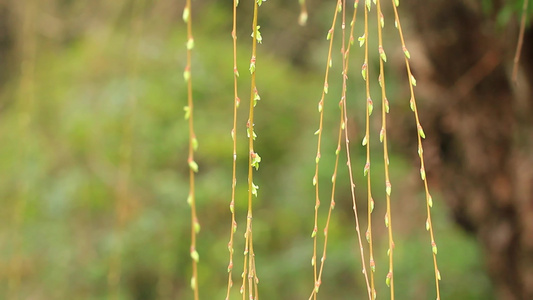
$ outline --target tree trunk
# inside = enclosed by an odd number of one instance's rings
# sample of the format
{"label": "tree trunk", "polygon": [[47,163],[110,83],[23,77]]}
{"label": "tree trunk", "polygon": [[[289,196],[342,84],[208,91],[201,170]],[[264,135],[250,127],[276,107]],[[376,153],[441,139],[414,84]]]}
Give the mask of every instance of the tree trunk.
{"label": "tree trunk", "polygon": [[473,1],[455,0],[436,0],[423,4],[419,1],[407,0],[401,3],[404,13],[410,13],[430,66],[430,70],[417,67],[416,56],[412,54],[415,76],[431,82],[429,89],[418,88],[419,102],[424,99],[425,103],[420,104],[422,123],[428,136],[426,156],[435,171],[432,178],[439,182],[446,200],[457,223],[477,236],[485,252],[486,264],[500,299],[533,299],[533,99],[530,88],[533,84],[533,31],[526,33],[526,43],[522,52],[522,64],[518,87],[511,82],[510,77],[514,52],[518,37],[516,28],[507,29],[499,28],[487,13],[483,13],[481,7]]}

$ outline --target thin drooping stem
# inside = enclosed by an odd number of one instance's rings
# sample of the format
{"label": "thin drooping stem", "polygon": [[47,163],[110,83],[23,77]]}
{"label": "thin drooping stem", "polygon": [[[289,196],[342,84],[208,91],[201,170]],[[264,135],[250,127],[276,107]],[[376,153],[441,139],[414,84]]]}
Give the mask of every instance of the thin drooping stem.
{"label": "thin drooping stem", "polygon": [[319,122],[319,127],[315,134],[318,135],[317,152],[315,162],[315,173],[313,179],[313,184],[315,187],[315,196],[314,219],[314,227],[311,236],[313,239],[313,255],[311,261],[313,267],[314,279],[314,290],[312,294],[313,298],[316,299],[316,293],[317,293],[321,283],[318,278],[316,261],[317,253],[317,246],[318,216],[318,209],[320,205],[319,192],[319,163],[321,155],[321,146],[323,126],[324,110],[324,104],[325,96],[328,92],[328,86],[329,70],[332,64],[331,54],[332,52],[335,26],[339,10],[338,8],[342,5],[340,0],[338,0],[334,13],[331,27],[328,32],[327,39],[330,41],[326,66],[324,84],[322,91],[321,98],[318,104],[318,110],[320,115]]}
{"label": "thin drooping stem", "polygon": [[385,224],[388,230],[388,243],[389,269],[386,278],[387,285],[390,286],[390,299],[394,300],[394,281],[393,264],[394,244],[392,230],[391,194],[392,185],[391,187],[389,172],[389,162],[387,139],[387,115],[389,111],[389,103],[387,99],[386,92],[384,65],[386,61],[386,55],[383,46],[382,28],[384,27],[384,19],[381,9],[380,0],[376,0],[376,6],[378,34],[378,50],[380,57],[379,62],[380,66],[379,83],[381,87],[382,113],[382,127],[380,133],[380,140],[383,144],[385,180],[386,202],[386,207]]}
{"label": "thin drooping stem", "polygon": [[372,222],[372,214],[374,207],[374,201],[372,195],[371,184],[370,141],[370,119],[373,109],[373,104],[370,93],[370,82],[368,74],[369,53],[368,48],[368,9],[364,9],[365,15],[364,33],[363,37],[359,38],[361,44],[364,43],[365,47],[365,56],[362,71],[363,78],[365,82],[366,107],[365,116],[366,114],[365,123],[365,137],[363,140],[363,144],[366,148],[366,161],[364,169],[364,174],[367,178],[367,225],[366,238],[369,245],[369,264],[371,269],[370,276],[371,299],[375,299],[376,295],[374,276],[376,263],[374,258],[373,247]]}
{"label": "thin drooping stem", "polygon": [[237,66],[237,39],[236,30],[237,12],[238,0],[234,0],[233,5],[233,23],[232,28],[233,50],[233,60],[234,82],[233,120],[233,127],[231,132],[231,136],[233,141],[232,170],[232,188],[230,206],[231,217],[230,238],[228,244],[229,257],[228,272],[228,283],[227,287],[226,300],[229,300],[231,288],[233,285],[232,277],[233,261],[233,256],[234,250],[233,246],[234,242],[234,234],[237,228],[237,224],[235,218],[235,213],[234,209],[235,205],[236,175],[237,144],[236,138],[237,128],[237,111],[240,101],[238,94],[238,86],[237,82],[239,74]]}
{"label": "thin drooping stem", "polygon": [[188,119],[189,131],[188,163],[189,167],[189,193],[187,201],[191,208],[191,238],[190,253],[192,260],[192,270],[191,287],[194,293],[194,299],[199,300],[198,275],[198,270],[197,265],[199,261],[199,255],[196,249],[196,236],[200,229],[200,226],[197,217],[195,195],[195,173],[198,172],[198,166],[194,159],[194,153],[198,146],[198,142],[195,135],[193,118],[194,114],[193,97],[191,73],[191,66],[192,50],[194,46],[194,39],[192,33],[191,0],[186,0],[186,5],[183,14],[183,19],[187,24],[187,62],[184,73],[184,78],[187,82],[188,98],[188,104],[185,108],[185,118]]}
{"label": "thin drooping stem", "polygon": [[516,83],[518,71],[518,66],[521,54],[521,50],[523,46],[523,42],[524,38],[526,23],[527,16],[528,0],[524,0],[522,9],[522,13],[518,41],[514,59],[514,62],[512,76],[512,80]]}
{"label": "thin drooping stem", "polygon": [[399,0],[392,0],[392,4],[395,16],[396,26],[398,30],[402,45],[402,49],[404,53],[407,73],[409,79],[410,99],[410,105],[411,109],[414,113],[417,130],[418,152],[421,166],[420,171],[421,178],[424,184],[426,200],[426,209],[427,213],[426,230],[430,232],[431,246],[433,257],[435,281],[437,300],[440,300],[440,292],[439,283],[441,276],[438,268],[436,256],[437,256],[437,246],[435,241],[431,217],[432,198],[429,192],[429,188],[426,176],[422,140],[426,136],[420,123],[414,90],[414,86],[416,86],[416,79],[412,74],[409,61],[410,57],[410,54],[406,46],[398,13],[397,8],[399,4]]}
{"label": "thin drooping stem", "polygon": [[[341,102],[344,112],[344,128],[345,144],[347,160],[347,164],[350,181],[350,187],[355,223],[355,227],[357,235],[358,244],[360,252],[362,268],[362,272],[364,276],[369,299],[371,299],[371,290],[368,277],[368,273],[365,262],[364,251],[360,229],[358,212],[357,211],[357,204],[355,192],[355,187],[350,152],[348,132],[348,119],[347,115],[346,92],[346,86],[348,66],[348,54],[344,52],[346,42],[345,44],[344,33],[343,35],[343,49],[342,53],[343,57],[343,88]],[[355,15],[358,2],[355,0],[354,5],[355,10],[354,13]],[[343,14],[343,29],[345,26],[345,14]],[[343,0],[344,5],[345,7],[345,0]]]}
{"label": "thin drooping stem", "polygon": [[259,187],[253,183],[253,168],[258,169],[262,158],[254,151],[254,141],[257,136],[254,130],[254,109],[257,103],[260,99],[256,84],[256,71],[257,43],[262,43],[262,38],[259,30],[258,21],[258,9],[262,4],[264,0],[254,0],[254,7],[252,27],[252,54],[250,62],[251,83],[251,87],[249,109],[249,116],[247,124],[248,145],[249,151],[248,178],[248,203],[247,222],[245,234],[245,243],[243,273],[243,281],[240,291],[242,295],[242,299],[246,300],[246,279],[248,279],[248,294],[250,300],[258,300],[258,278],[255,265],[255,257],[253,243],[252,225],[253,215],[253,196],[257,196],[257,191]]}

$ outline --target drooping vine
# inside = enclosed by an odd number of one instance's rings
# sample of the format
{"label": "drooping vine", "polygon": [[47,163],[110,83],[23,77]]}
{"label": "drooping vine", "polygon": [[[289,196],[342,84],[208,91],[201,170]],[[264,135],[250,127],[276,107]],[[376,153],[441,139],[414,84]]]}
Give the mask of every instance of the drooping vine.
{"label": "drooping vine", "polygon": [[195,175],[198,171],[198,165],[194,159],[194,153],[198,147],[198,142],[195,135],[193,117],[194,108],[193,103],[193,97],[191,73],[192,50],[194,47],[194,39],[192,33],[191,0],[186,0],[186,4],[183,13],[183,19],[187,26],[187,40],[186,44],[187,50],[187,61],[184,73],[184,78],[187,83],[188,98],[187,102],[187,106],[184,107],[185,115],[185,119],[188,120],[189,130],[188,162],[189,168],[189,193],[187,201],[191,209],[191,237],[190,254],[192,261],[192,268],[191,287],[193,290],[195,300],[199,300],[198,275],[198,270],[199,254],[196,248],[196,236],[200,230],[200,226],[197,217],[195,195]]}
{"label": "drooping vine", "polygon": [[433,205],[432,197],[429,191],[429,187],[426,176],[422,140],[425,139],[425,134],[421,125],[418,112],[414,90],[416,84],[416,80],[412,73],[409,61],[410,57],[410,53],[406,46],[397,8],[399,5],[399,0],[392,0],[392,5],[395,17],[395,24],[398,30],[402,46],[402,50],[405,57],[406,69],[409,80],[410,99],[409,101],[411,110],[413,111],[417,128],[417,135],[418,153],[420,160],[420,175],[424,185],[426,204],[427,219],[426,220],[426,229],[430,234],[431,246],[433,257],[436,292],[437,300],[440,300],[440,293],[439,282],[441,278],[437,263],[437,246],[435,240],[431,216],[431,209]]}
{"label": "drooping vine", "polygon": [[[258,9],[265,0],[254,0],[254,4],[252,28],[252,52],[249,69],[251,76],[251,87],[249,109],[249,115],[247,123],[248,148],[249,152],[248,155],[249,159],[248,168],[248,204],[247,221],[245,232],[245,241],[244,260],[242,277],[243,279],[240,291],[242,295],[243,300],[246,298],[246,289],[248,289],[249,300],[258,299],[258,284],[259,280],[257,275],[255,263],[255,257],[253,243],[253,234],[252,226],[253,214],[252,210],[253,206],[253,196],[257,197],[259,187],[253,181],[253,169],[258,170],[261,159],[259,155],[254,149],[254,141],[257,137],[254,128],[254,109],[260,99],[256,83],[256,68],[257,44],[262,42],[262,37],[260,31],[260,27],[258,24]],[[248,279],[247,285],[245,280]]]}
{"label": "drooping vine", "polygon": [[234,78],[233,119],[233,127],[231,133],[233,144],[232,167],[232,188],[230,205],[231,219],[230,238],[228,244],[229,258],[228,269],[228,282],[227,287],[226,300],[229,300],[231,289],[233,285],[232,274],[233,267],[234,239],[234,234],[237,228],[237,224],[235,218],[235,194],[237,181],[236,180],[236,170],[237,148],[237,142],[236,138],[237,130],[237,112],[240,102],[238,95],[238,85],[237,80],[239,76],[237,65],[237,36],[236,32],[237,12],[238,0],[233,0],[233,19],[232,28],[233,50],[233,74]]}
{"label": "drooping vine", "polygon": [[329,71],[332,64],[332,53],[334,34],[335,26],[337,19],[337,15],[342,8],[342,4],[340,0],[338,0],[335,9],[332,24],[327,34],[326,38],[330,41],[329,46],[325,73],[324,84],[321,95],[321,98],[318,104],[319,118],[319,127],[315,134],[318,135],[317,149],[315,161],[315,173],[312,182],[315,188],[314,226],[311,236],[313,239],[313,255],[311,261],[314,277],[314,289],[311,296],[316,300],[316,295],[319,289],[321,283],[318,277],[316,260],[317,254],[317,242],[318,220],[318,210],[320,205],[319,190],[319,163],[321,155],[321,147],[324,113],[324,106],[325,96],[328,92],[328,87]]}

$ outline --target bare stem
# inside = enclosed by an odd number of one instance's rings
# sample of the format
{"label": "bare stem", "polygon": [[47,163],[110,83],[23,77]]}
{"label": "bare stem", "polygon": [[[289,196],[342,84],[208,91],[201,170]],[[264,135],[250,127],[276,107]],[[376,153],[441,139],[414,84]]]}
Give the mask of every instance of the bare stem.
{"label": "bare stem", "polygon": [[414,113],[417,130],[418,152],[420,160],[421,169],[420,170],[422,180],[423,180],[426,198],[426,208],[427,214],[426,229],[430,232],[431,246],[433,256],[434,270],[437,300],[440,300],[440,292],[439,283],[441,276],[438,268],[436,256],[437,254],[437,247],[435,241],[431,217],[432,198],[430,194],[427,179],[425,173],[425,167],[423,151],[422,139],[425,138],[425,134],[420,123],[414,91],[414,87],[416,84],[416,80],[412,74],[409,62],[410,55],[406,46],[398,13],[395,3],[396,0],[392,0],[392,4],[394,11],[396,24],[402,44],[402,49],[405,55],[405,59],[407,74],[409,79],[410,99],[410,106]]}

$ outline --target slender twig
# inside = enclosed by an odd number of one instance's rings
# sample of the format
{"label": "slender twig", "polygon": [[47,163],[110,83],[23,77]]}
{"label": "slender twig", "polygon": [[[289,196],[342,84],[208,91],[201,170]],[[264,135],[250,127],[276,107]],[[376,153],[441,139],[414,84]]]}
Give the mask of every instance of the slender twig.
{"label": "slender twig", "polygon": [[236,30],[237,12],[238,0],[234,0],[233,5],[233,25],[232,29],[233,49],[233,60],[234,82],[233,120],[233,128],[231,132],[231,136],[233,141],[232,182],[232,187],[230,207],[231,217],[230,239],[228,243],[229,258],[228,271],[228,283],[227,287],[226,300],[229,300],[231,287],[233,286],[232,276],[233,262],[233,256],[234,250],[233,246],[234,240],[234,236],[237,226],[234,209],[235,205],[236,175],[237,144],[236,138],[237,128],[237,111],[240,101],[238,94],[238,88],[237,81],[239,74],[237,66],[237,39]]}
{"label": "slender twig", "polygon": [[384,18],[381,9],[380,0],[376,0],[376,10],[378,22],[378,50],[380,57],[380,66],[379,83],[381,87],[382,113],[382,126],[380,134],[380,140],[383,144],[384,158],[385,184],[386,194],[386,207],[385,224],[388,230],[388,241],[389,247],[388,251],[389,261],[389,270],[386,277],[386,282],[389,287],[390,285],[390,296],[391,300],[394,300],[394,283],[393,262],[394,244],[392,232],[392,226],[391,197],[391,185],[389,173],[389,161],[387,141],[387,127],[386,116],[389,111],[389,104],[386,95],[385,77],[384,68],[384,62],[386,62],[386,55],[383,46],[382,29],[384,26]]}
{"label": "slender twig", "polygon": [[376,296],[375,283],[374,279],[375,267],[376,263],[374,258],[373,247],[372,222],[372,214],[374,207],[374,201],[372,196],[371,183],[371,171],[370,156],[371,152],[370,147],[370,119],[373,109],[373,102],[370,93],[370,82],[368,74],[369,53],[368,48],[368,19],[369,3],[367,0],[367,9],[364,9],[365,14],[364,35],[359,38],[360,45],[365,44],[365,54],[364,63],[362,67],[362,76],[365,82],[366,107],[365,116],[366,114],[365,125],[365,136],[363,140],[363,144],[366,148],[366,161],[364,169],[364,173],[367,178],[367,225],[366,238],[369,245],[369,264],[371,269],[370,276],[371,298],[373,300]]}
{"label": "slender twig", "polygon": [[409,61],[410,57],[410,54],[406,46],[398,13],[397,7],[399,4],[399,0],[392,0],[392,5],[394,10],[396,26],[398,30],[402,45],[402,49],[404,53],[407,73],[409,79],[410,99],[410,106],[414,114],[417,127],[418,155],[419,154],[421,168],[420,169],[420,174],[424,184],[426,200],[426,209],[427,213],[426,228],[430,232],[431,246],[433,257],[434,269],[437,300],[440,300],[440,293],[439,282],[441,278],[440,272],[438,268],[436,256],[437,254],[437,246],[435,241],[431,217],[432,198],[429,192],[429,188],[426,176],[423,151],[422,140],[426,136],[420,123],[414,90],[414,86],[416,86],[416,79],[412,74]]}
{"label": "slender twig", "polygon": [[255,257],[253,244],[252,223],[253,215],[252,211],[253,205],[253,196],[257,196],[257,191],[259,187],[253,183],[253,168],[258,169],[261,159],[258,153],[254,152],[254,141],[257,136],[254,130],[254,109],[260,97],[256,85],[256,71],[257,43],[262,43],[262,38],[259,30],[258,21],[258,9],[262,4],[264,0],[254,0],[254,7],[252,27],[252,54],[250,62],[251,84],[249,116],[247,124],[248,146],[249,150],[248,179],[248,205],[247,222],[245,236],[245,245],[243,271],[242,277],[243,281],[240,291],[242,295],[242,300],[246,299],[246,279],[248,279],[248,290],[249,300],[258,299],[258,278],[255,266]]}
{"label": "slender twig", "polygon": [[516,83],[517,83],[518,66],[521,54],[521,50],[522,50],[525,31],[527,15],[528,1],[529,0],[524,0],[522,10],[520,29],[519,34],[517,46],[515,54],[514,61],[512,76],[512,81]]}
{"label": "slender twig", "polygon": [[199,255],[196,249],[196,234],[199,232],[200,226],[198,222],[196,211],[195,190],[195,174],[198,170],[198,166],[194,159],[194,152],[198,145],[194,130],[193,115],[194,110],[193,103],[193,96],[191,74],[191,66],[192,50],[194,46],[194,41],[192,33],[191,0],[186,0],[186,5],[183,14],[183,18],[187,25],[187,64],[184,73],[184,77],[187,82],[188,98],[188,104],[185,108],[185,115],[189,125],[189,141],[188,158],[190,183],[189,184],[189,194],[187,200],[191,208],[191,241],[190,252],[192,260],[192,272],[191,287],[194,293],[194,299],[199,300],[198,275],[197,265],[199,261]]}
{"label": "slender twig", "polygon": [[321,155],[321,146],[323,126],[324,110],[324,104],[325,96],[328,92],[328,86],[329,70],[332,64],[331,54],[332,52],[334,35],[334,31],[338,13],[341,6],[341,0],[338,0],[334,13],[331,27],[328,32],[327,38],[330,42],[329,46],[325,72],[324,85],[322,91],[321,98],[318,104],[318,110],[320,114],[319,127],[315,134],[318,135],[317,149],[315,169],[315,173],[313,179],[313,184],[315,187],[315,196],[314,219],[314,227],[311,236],[313,239],[313,255],[311,261],[313,267],[314,279],[314,289],[311,296],[316,300],[316,293],[317,293],[321,283],[318,279],[316,260],[317,255],[317,246],[318,216],[318,209],[320,205],[319,192],[319,162]]}

